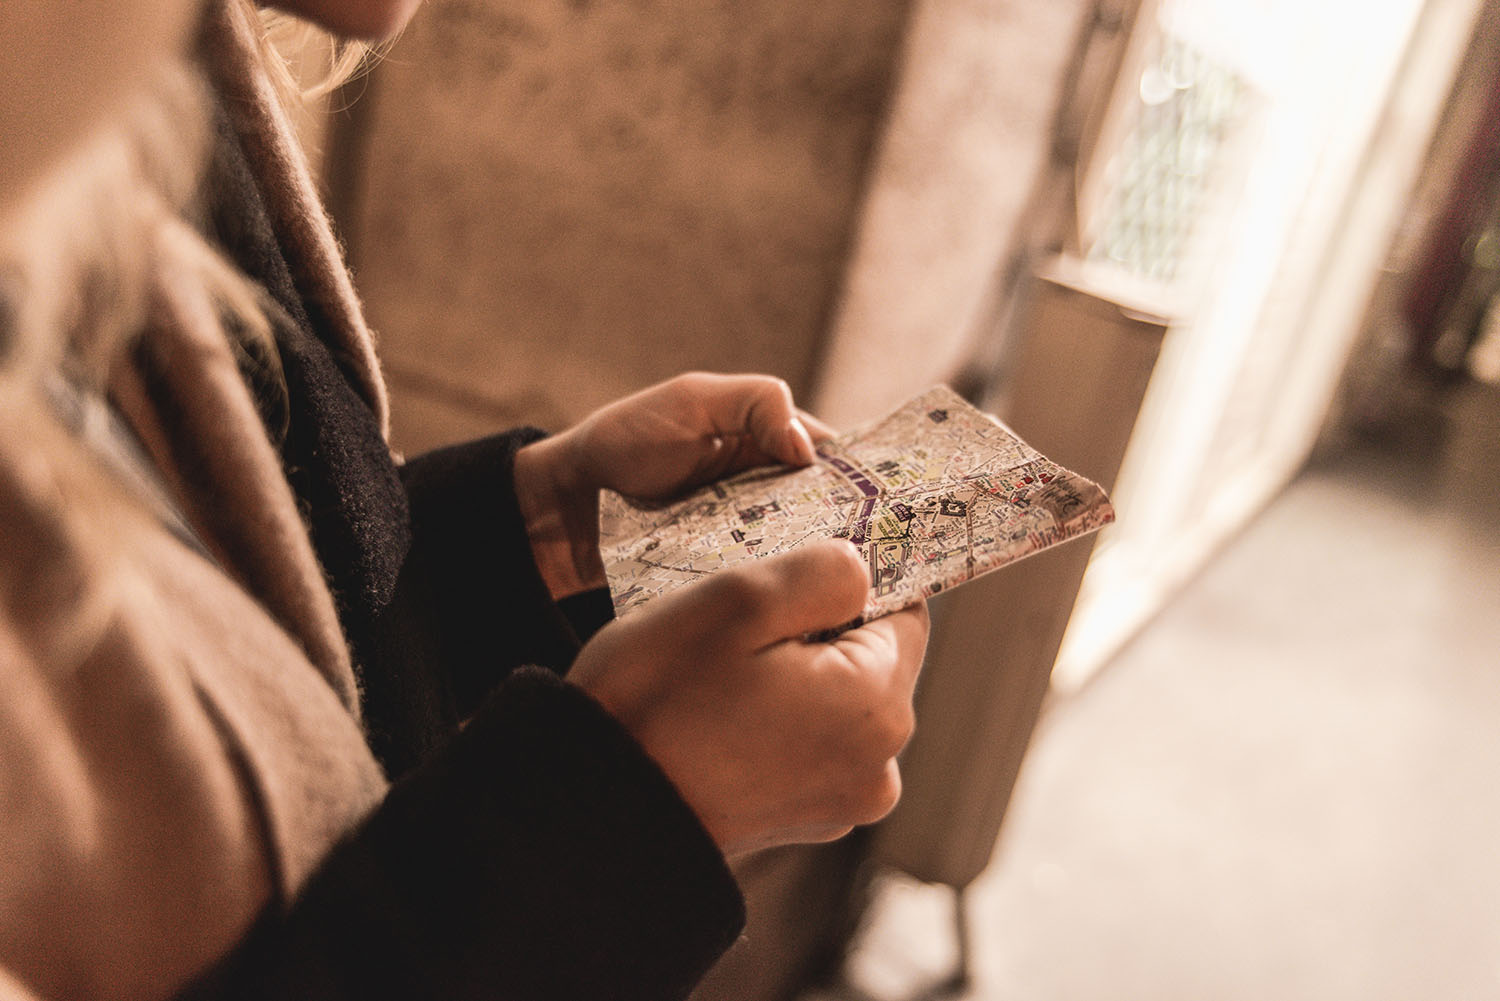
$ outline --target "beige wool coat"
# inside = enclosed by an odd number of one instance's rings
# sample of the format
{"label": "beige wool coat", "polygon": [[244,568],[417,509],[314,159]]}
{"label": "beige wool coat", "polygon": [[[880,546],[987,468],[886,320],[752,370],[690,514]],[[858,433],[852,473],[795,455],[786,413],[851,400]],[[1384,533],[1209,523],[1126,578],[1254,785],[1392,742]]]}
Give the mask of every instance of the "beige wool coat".
{"label": "beige wool coat", "polygon": [[[361,734],[354,678],[335,609],[274,450],[268,441],[211,303],[164,282],[146,341],[169,381],[149,386],[126,364],[110,391],[146,449],[167,491],[210,552],[206,556],[183,543],[122,483],[119,490],[117,543],[103,564],[85,540],[60,529],[51,498],[12,441],[0,457],[0,523],[4,536],[5,612],[0,627],[0,998],[165,998],[240,938],[263,906],[293,894],[330,847],[382,798],[386,783]],[[237,3],[213,12],[206,43],[242,133],[252,138],[269,209],[337,324],[346,357],[356,359],[367,401],[384,420],[385,398],[370,338],[301,154],[256,57],[255,28]],[[102,622],[84,651],[58,646],[56,623],[94,616]]]}

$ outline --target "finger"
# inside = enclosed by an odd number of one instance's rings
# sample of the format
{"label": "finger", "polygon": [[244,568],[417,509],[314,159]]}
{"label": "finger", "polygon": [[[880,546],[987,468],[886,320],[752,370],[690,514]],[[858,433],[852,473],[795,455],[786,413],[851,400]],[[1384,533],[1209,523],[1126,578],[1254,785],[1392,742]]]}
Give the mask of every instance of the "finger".
{"label": "finger", "polygon": [[829,827],[871,824],[883,819],[890,814],[899,800],[902,789],[902,782],[898,762],[893,758],[872,765],[861,773],[852,773],[846,786],[836,801],[830,803],[830,814],[826,822]]}
{"label": "finger", "polygon": [[772,830],[756,838],[730,845],[724,849],[725,856],[732,861],[754,852],[790,844],[816,844],[836,841],[852,832],[854,824],[836,823],[811,823]]}
{"label": "finger", "polygon": [[[757,385],[751,388],[744,426],[758,451],[771,459],[791,465],[806,466],[815,461],[815,450],[812,438],[795,405],[789,386],[782,380],[761,377]],[[745,459],[752,459],[754,452],[747,449]]]}
{"label": "finger", "polygon": [[838,637],[833,644],[856,644],[874,648],[890,661],[891,683],[895,689],[908,695],[914,690],[922,664],[930,626],[926,603],[920,602],[871,621]]}
{"label": "finger", "polygon": [[806,411],[798,408],[798,416],[809,433],[814,443],[820,443],[831,439],[837,436],[837,432],[830,426]]}
{"label": "finger", "polygon": [[728,375],[711,377],[702,383],[706,390],[703,401],[711,423],[718,432],[727,436],[743,436],[727,470],[732,471],[775,462],[805,467],[816,459],[813,440],[794,403],[790,388],[782,379],[763,375]]}
{"label": "finger", "polygon": [[796,638],[845,625],[859,616],[868,600],[871,580],[869,569],[859,549],[850,543],[840,540],[825,540],[804,545],[778,556],[758,561],[756,565],[774,578],[773,586],[793,599],[780,609],[774,628],[779,638]]}
{"label": "finger", "polygon": [[898,762],[893,758],[885,762],[880,779],[871,790],[866,815],[858,821],[862,824],[875,823],[885,818],[892,812],[899,801],[903,786]]}
{"label": "finger", "polygon": [[[868,594],[871,579],[859,550],[847,542],[830,540],[807,544],[793,550],[719,572],[690,590],[703,607],[693,610],[716,629],[728,630],[740,636],[743,647],[760,650],[782,641],[846,624],[860,615]],[[680,621],[694,621],[685,614]]]}
{"label": "finger", "polygon": [[806,466],[812,464],[816,458],[816,450],[814,441],[801,416],[793,416],[789,424],[789,428],[783,437],[787,447],[782,456],[783,460],[792,465]]}

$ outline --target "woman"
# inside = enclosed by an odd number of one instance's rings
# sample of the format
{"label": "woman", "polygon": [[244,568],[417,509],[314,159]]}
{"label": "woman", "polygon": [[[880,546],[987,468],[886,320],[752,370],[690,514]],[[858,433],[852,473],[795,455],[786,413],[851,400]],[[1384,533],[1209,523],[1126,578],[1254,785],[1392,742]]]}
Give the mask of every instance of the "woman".
{"label": "woman", "polygon": [[[5,258],[4,372],[0,372],[0,599],[0,817],[0,998],[193,997],[681,998],[740,930],[744,909],[724,859],[768,845],[826,839],[885,814],[900,790],[894,757],[910,731],[911,692],[927,629],[919,607],[817,644],[801,637],[852,619],[869,584],[853,548],[831,542],[723,573],[609,625],[594,531],[598,489],[661,497],[746,465],[812,460],[807,427],[780,382],[759,377],[686,376],[617,403],[554,438],[522,430],[396,465],[384,445],[385,397],[367,330],[270,79],[257,13],[239,0],[0,4],[0,29],[21,42],[0,59],[0,220]],[[375,38],[400,29],[412,0],[300,0],[287,8],[335,32]]]}

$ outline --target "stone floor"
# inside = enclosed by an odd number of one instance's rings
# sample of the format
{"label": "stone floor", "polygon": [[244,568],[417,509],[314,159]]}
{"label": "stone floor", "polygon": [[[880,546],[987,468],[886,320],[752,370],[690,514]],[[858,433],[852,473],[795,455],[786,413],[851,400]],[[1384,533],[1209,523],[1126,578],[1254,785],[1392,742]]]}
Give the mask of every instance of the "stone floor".
{"label": "stone floor", "polygon": [[[1471,385],[1419,397],[1386,425],[1319,459],[1122,656],[1080,693],[1048,706],[993,864],[968,895],[973,947],[971,987],[953,996],[969,999],[1295,1001],[1500,999],[1500,389]],[[809,994],[805,1001],[912,998],[946,972],[955,958],[948,890],[886,878],[848,969],[848,987]]]}

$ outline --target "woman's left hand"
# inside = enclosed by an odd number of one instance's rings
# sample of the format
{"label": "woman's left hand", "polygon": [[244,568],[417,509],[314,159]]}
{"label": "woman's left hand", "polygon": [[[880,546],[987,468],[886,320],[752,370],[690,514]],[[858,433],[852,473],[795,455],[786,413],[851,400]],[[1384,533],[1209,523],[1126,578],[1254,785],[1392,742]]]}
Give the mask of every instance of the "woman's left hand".
{"label": "woman's left hand", "polygon": [[832,436],[828,428],[796,408],[786,383],[771,376],[687,373],[605,406],[565,432],[531,444],[518,452],[515,462],[516,491],[537,563],[555,599],[606,584],[598,547],[598,498],[601,487],[647,501],[665,499],[746,468],[771,464],[806,466],[814,460],[814,441]]}

